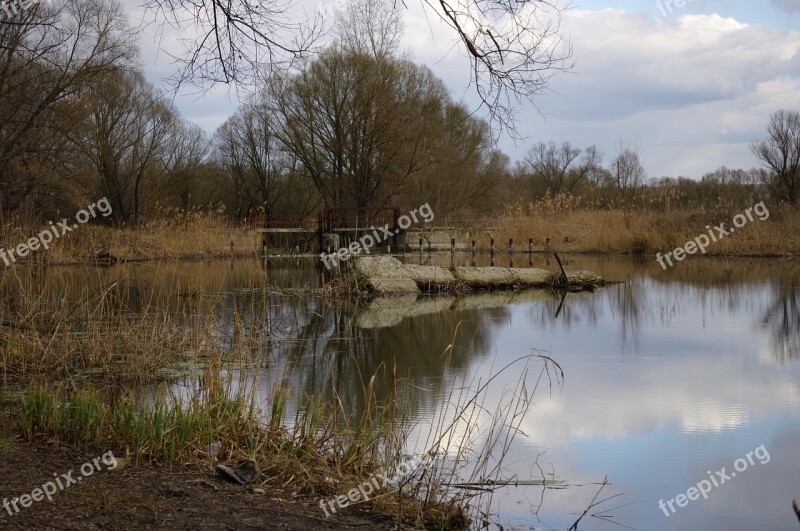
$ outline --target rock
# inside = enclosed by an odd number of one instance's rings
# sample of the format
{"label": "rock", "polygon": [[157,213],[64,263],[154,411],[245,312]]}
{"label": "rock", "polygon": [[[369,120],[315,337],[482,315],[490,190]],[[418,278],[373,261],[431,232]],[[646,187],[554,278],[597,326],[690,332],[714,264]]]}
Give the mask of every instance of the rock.
{"label": "rock", "polygon": [[452,272],[446,268],[433,266],[410,265],[406,265],[405,268],[417,285],[420,290],[425,291],[443,291],[452,289],[457,285],[457,281]]}
{"label": "rock", "polygon": [[419,288],[409,272],[398,259],[387,256],[378,256],[374,257],[360,257],[353,262],[353,270],[359,283],[367,287],[371,291],[379,295],[412,293],[419,293]]}
{"label": "rock", "polygon": [[586,271],[576,271],[567,273],[568,282],[571,284],[588,285],[601,286],[605,285],[605,280],[601,277],[592,272]]}
{"label": "rock", "polygon": [[216,465],[216,469],[222,478],[228,481],[243,485],[251,483],[255,478],[256,473],[255,464],[251,461],[245,461],[240,463],[237,467],[233,468],[223,464]]}
{"label": "rock", "polygon": [[541,269],[513,269],[520,286],[529,287],[545,287],[549,285],[554,275],[552,272]]}
{"label": "rock", "polygon": [[129,462],[128,459],[112,456],[109,463],[106,462],[105,455],[104,460],[100,463],[103,467],[104,470],[111,471],[118,471],[126,467]]}
{"label": "rock", "polygon": [[372,278],[368,283],[371,287],[373,292],[380,295],[397,294],[414,294],[419,293],[419,289],[417,285],[413,280],[409,279],[379,278]]}
{"label": "rock", "polygon": [[476,289],[505,288],[512,287],[517,284],[518,278],[513,269],[509,268],[493,267],[456,267],[453,271],[454,277],[469,288]]}
{"label": "rock", "polygon": [[405,265],[395,258],[388,256],[358,257],[353,263],[352,268],[361,289],[380,295],[414,295],[423,292],[437,292],[469,289],[474,290],[503,290],[521,288],[538,288],[559,287],[578,291],[606,285],[606,281],[594,273],[582,271],[570,273],[564,280],[563,275],[540,269],[505,268],[501,267],[457,267],[449,270],[441,267],[413,265]]}

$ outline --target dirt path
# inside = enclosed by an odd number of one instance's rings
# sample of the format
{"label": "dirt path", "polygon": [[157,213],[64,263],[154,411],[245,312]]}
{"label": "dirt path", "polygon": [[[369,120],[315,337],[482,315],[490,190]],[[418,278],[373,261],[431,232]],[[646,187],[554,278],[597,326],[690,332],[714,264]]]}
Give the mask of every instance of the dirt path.
{"label": "dirt path", "polygon": [[[96,472],[51,495],[53,500],[34,501],[25,509],[18,502],[19,512],[11,516],[15,509],[9,504],[8,510],[0,506],[0,529],[282,529],[305,530],[334,529],[396,529],[395,521],[353,508],[343,516],[338,513],[327,519],[319,506],[319,500],[296,497],[284,490],[266,487],[264,494],[255,493],[252,486],[239,486],[224,482],[210,469],[180,467],[170,470],[148,466],[128,466],[118,470]],[[81,476],[80,466],[100,456],[68,448],[61,448],[48,444],[31,444],[0,433],[0,502],[18,497],[71,470],[73,479]]]}

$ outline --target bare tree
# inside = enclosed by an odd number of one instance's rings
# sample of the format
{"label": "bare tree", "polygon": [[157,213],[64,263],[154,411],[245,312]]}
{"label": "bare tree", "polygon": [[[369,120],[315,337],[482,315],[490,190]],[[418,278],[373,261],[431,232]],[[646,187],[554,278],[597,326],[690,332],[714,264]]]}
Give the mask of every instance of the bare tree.
{"label": "bare tree", "polygon": [[320,17],[311,20],[297,21],[292,17],[298,13],[295,0],[146,0],[144,4],[155,16],[157,20],[165,20],[178,31],[190,31],[192,35],[183,39],[184,54],[174,58],[179,66],[173,80],[177,86],[186,82],[202,87],[217,83],[253,84],[274,68],[282,70],[290,68],[296,60],[306,57],[313,51],[315,43],[322,33]]}
{"label": "bare tree", "polygon": [[595,146],[590,146],[584,150],[572,146],[567,140],[558,146],[552,141],[547,144],[541,142],[532,147],[526,155],[525,160],[533,172],[534,176],[542,179],[553,196],[557,196],[563,193],[571,193],[591,175],[602,163],[602,156],[597,150]]}
{"label": "bare tree", "polygon": [[114,72],[102,86],[92,88],[86,98],[88,114],[81,126],[65,128],[62,132],[85,159],[97,178],[97,192],[108,198],[114,209],[113,219],[138,222],[149,197],[155,197],[164,183],[163,178],[174,166],[175,160],[171,161],[170,142],[180,125],[175,111],[153,88],[139,71]]}
{"label": "bare tree", "polygon": [[441,116],[442,103],[449,98],[443,85],[428,69],[400,60],[377,60],[370,56],[351,53],[334,45],[299,74],[272,88],[283,127],[280,133],[283,142],[299,161],[328,206],[367,206],[373,202],[384,203],[400,191],[410,177],[418,172],[429,159],[424,150],[436,117]]}
{"label": "bare tree", "polygon": [[753,153],[770,171],[764,182],[775,197],[796,204],[800,190],[800,113],[787,110],[780,110],[772,115],[768,129],[769,139],[753,143],[750,147]]}
{"label": "bare tree", "polygon": [[65,108],[76,104],[83,89],[97,82],[108,70],[128,66],[135,57],[134,34],[129,28],[119,5],[100,0],[62,0],[57,2],[37,3],[8,16],[0,17],[0,152],[0,211],[5,212],[14,211],[42,185],[42,165],[53,161],[62,150],[53,129],[70,113]]}
{"label": "bare tree", "polygon": [[216,152],[216,159],[225,171],[226,176],[235,190],[241,215],[246,216],[260,206],[266,214],[273,214],[276,204],[286,192],[285,181],[292,177],[298,177],[295,171],[296,161],[277,138],[276,131],[280,124],[267,103],[261,100],[244,106],[218,129],[215,136]]}
{"label": "bare tree", "polygon": [[[467,0],[455,4],[449,0],[423,0],[423,6],[451,29],[452,34],[469,58],[472,83],[493,124],[514,130],[516,106],[522,101],[531,101],[546,88],[552,76],[573,67],[571,46],[562,34],[560,26],[566,0]],[[259,78],[264,71],[287,66],[312,52],[315,41],[321,34],[319,20],[296,22],[291,19],[292,1],[269,0],[146,0],[146,6],[162,17],[168,17],[177,29],[200,28],[200,35],[187,38],[185,54],[177,59],[181,65],[177,81],[201,85],[208,82],[247,83]]]}
{"label": "bare tree", "polygon": [[391,57],[398,52],[400,41],[403,34],[403,25],[399,6],[391,0],[351,0],[347,5],[346,9],[337,11],[336,18],[339,39],[344,48],[356,54],[370,55],[377,60]]}
{"label": "bare tree", "polygon": [[[168,132],[161,161],[163,174],[169,177],[164,184],[164,189],[177,196],[183,209],[189,209],[192,205],[192,191],[201,188],[198,181],[202,175],[203,166],[207,161],[210,150],[210,140],[204,130],[195,124],[176,117],[173,127]],[[200,204],[208,202],[201,197]]]}
{"label": "bare tree", "polygon": [[405,203],[412,207],[428,201],[436,212],[443,216],[452,214],[485,213],[497,208],[497,196],[500,188],[508,178],[510,161],[507,155],[495,150],[487,122],[475,118],[463,104],[450,103],[444,107],[442,120],[425,147],[431,158],[431,164],[420,172],[413,196],[408,198]]}
{"label": "bare tree", "polygon": [[638,145],[626,145],[620,142],[615,159],[611,162],[610,171],[616,186],[625,196],[633,196],[637,190],[643,185],[647,175],[646,169],[644,165],[642,153]]}

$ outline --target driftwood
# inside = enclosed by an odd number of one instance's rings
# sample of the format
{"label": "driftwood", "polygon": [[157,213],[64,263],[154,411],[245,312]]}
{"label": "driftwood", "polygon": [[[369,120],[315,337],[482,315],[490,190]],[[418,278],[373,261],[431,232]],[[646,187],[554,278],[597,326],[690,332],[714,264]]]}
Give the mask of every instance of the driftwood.
{"label": "driftwood", "polygon": [[553,253],[559,267],[560,271],[554,275],[551,281],[551,286],[555,288],[559,288],[564,289],[568,287],[569,280],[562,263],[557,253]]}

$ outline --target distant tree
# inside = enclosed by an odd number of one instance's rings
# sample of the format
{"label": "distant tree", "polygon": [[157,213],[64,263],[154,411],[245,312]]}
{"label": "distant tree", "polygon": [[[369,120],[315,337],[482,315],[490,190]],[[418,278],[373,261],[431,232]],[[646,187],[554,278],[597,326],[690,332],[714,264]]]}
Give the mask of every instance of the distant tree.
{"label": "distant tree", "polygon": [[769,173],[764,181],[775,197],[796,205],[800,191],[800,113],[787,110],[780,110],[772,115],[768,129],[769,139],[753,143],[750,147],[752,152],[768,169]]}
{"label": "distant tree", "polygon": [[202,127],[177,117],[166,141],[162,164],[167,178],[163,190],[177,198],[178,205],[185,209],[189,209],[195,206],[212,204],[217,202],[209,199],[205,192],[207,188],[207,174],[204,170],[208,160],[211,147],[210,140]]}
{"label": "distant tree", "polygon": [[216,160],[223,169],[229,185],[236,195],[236,207],[240,215],[246,216],[260,207],[266,214],[274,214],[276,206],[283,196],[289,192],[286,185],[288,180],[294,177],[294,194],[302,194],[302,187],[296,171],[297,162],[294,156],[287,150],[279,139],[277,132],[281,125],[278,119],[265,100],[257,100],[243,106],[217,130],[215,136]]}
{"label": "distant tree", "polygon": [[401,38],[403,34],[403,26],[400,8],[396,3],[390,0],[350,0],[347,4],[347,8],[336,12],[337,35],[343,48],[355,54],[371,56],[377,60],[384,59],[397,55]]}
{"label": "distant tree", "polygon": [[412,207],[429,201],[436,212],[442,215],[484,213],[498,208],[497,202],[499,189],[508,179],[510,162],[509,157],[494,148],[488,124],[475,118],[466,107],[460,104],[449,103],[444,106],[442,119],[430,117],[438,125],[424,147],[431,162],[417,176],[418,183],[414,196],[406,201]]}
{"label": "distant tree", "polygon": [[635,145],[625,145],[621,142],[618,147],[617,155],[611,163],[609,170],[616,188],[622,192],[623,196],[632,197],[643,184],[647,176],[646,168],[644,166],[642,153],[640,148]]}
{"label": "distant tree", "polygon": [[533,173],[533,176],[542,179],[553,196],[557,196],[564,193],[572,193],[592,175],[602,164],[602,156],[597,150],[595,146],[590,146],[584,150],[572,146],[570,142],[566,141],[559,146],[552,141],[547,144],[540,142],[529,150],[524,159]]}

